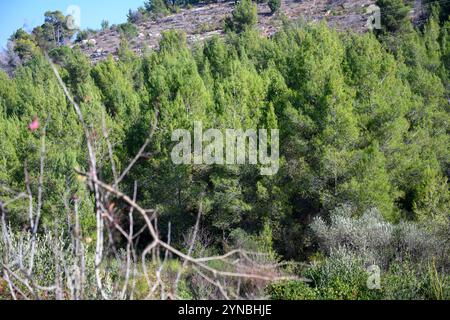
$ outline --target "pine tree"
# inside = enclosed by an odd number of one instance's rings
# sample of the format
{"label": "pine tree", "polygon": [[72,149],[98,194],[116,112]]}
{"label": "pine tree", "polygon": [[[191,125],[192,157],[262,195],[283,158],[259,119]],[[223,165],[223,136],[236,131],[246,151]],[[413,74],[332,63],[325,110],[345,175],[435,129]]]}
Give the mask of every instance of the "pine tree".
{"label": "pine tree", "polygon": [[226,28],[237,33],[240,33],[255,26],[258,20],[257,15],[257,6],[250,0],[240,0],[236,5],[232,13],[232,17],[226,19]]}

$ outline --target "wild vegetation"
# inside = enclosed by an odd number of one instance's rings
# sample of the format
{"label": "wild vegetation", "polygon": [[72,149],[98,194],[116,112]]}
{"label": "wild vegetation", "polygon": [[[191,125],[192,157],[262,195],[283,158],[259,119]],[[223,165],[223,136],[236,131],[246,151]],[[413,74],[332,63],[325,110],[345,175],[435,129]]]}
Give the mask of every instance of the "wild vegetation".
{"label": "wild vegetation", "polygon": [[[13,35],[9,61],[14,69],[11,77],[0,71],[0,163],[1,265],[0,298],[19,299],[141,299],[268,298],[279,299],[450,299],[449,220],[450,124],[450,24],[447,7],[429,6],[427,20],[416,26],[406,17],[402,1],[380,0],[383,29],[362,34],[338,32],[323,23],[285,22],[283,28],[268,39],[254,30],[257,19],[254,2],[241,0],[228,20],[226,35],[187,46],[185,33],[165,31],[157,49],[137,57],[123,38],[116,60],[111,56],[93,66],[79,48],[66,46],[63,40],[70,36],[58,14],[49,14],[41,33],[19,30]],[[170,137],[175,129],[193,130],[194,121],[201,121],[204,128],[235,129],[263,128],[280,130],[280,170],[275,176],[261,176],[257,165],[174,165],[170,156],[174,144]],[[371,288],[366,284],[374,266],[380,270],[380,288]],[[146,11],[161,15],[169,7],[157,1],[145,4]],[[41,35],[51,28],[60,30],[57,39]]]}

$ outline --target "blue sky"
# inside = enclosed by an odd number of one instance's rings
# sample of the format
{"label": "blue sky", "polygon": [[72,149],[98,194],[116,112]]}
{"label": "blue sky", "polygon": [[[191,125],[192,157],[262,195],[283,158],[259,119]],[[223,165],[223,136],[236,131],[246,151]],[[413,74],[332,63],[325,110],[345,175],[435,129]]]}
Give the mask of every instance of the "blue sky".
{"label": "blue sky", "polygon": [[102,20],[106,19],[112,24],[125,22],[128,9],[135,9],[143,4],[145,0],[47,0],[0,0],[0,48],[6,47],[7,40],[15,30],[22,27],[28,31],[34,27],[43,23],[45,11],[61,10],[65,15],[70,5],[75,5],[80,8],[81,20],[81,29],[90,28],[99,29]]}

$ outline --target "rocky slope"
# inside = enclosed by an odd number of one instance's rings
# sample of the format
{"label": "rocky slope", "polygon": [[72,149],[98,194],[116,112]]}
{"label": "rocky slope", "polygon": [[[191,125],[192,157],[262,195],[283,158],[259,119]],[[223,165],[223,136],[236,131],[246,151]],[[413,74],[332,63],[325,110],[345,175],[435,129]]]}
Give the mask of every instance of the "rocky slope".
{"label": "rocky slope", "polygon": [[[366,30],[366,24],[369,16],[366,12],[368,6],[374,2],[373,0],[282,0],[282,5],[278,14],[271,15],[270,10],[266,4],[258,4],[258,28],[263,35],[269,36],[276,32],[281,26],[281,15],[285,15],[289,19],[294,20],[302,18],[312,21],[326,20],[330,26],[340,30],[351,29],[357,32],[362,32]],[[232,12],[235,2],[226,0],[222,2],[210,4],[200,4],[190,9],[183,9],[178,13],[161,18],[154,21],[148,20],[137,23],[138,35],[130,40],[129,44],[132,50],[139,54],[148,48],[152,49],[157,47],[162,31],[173,29],[186,31],[188,44],[216,35],[222,35],[223,21]],[[118,31],[112,29],[101,31],[92,36],[83,44],[78,44],[94,63],[105,58],[110,54],[115,55],[120,42],[120,36]]]}

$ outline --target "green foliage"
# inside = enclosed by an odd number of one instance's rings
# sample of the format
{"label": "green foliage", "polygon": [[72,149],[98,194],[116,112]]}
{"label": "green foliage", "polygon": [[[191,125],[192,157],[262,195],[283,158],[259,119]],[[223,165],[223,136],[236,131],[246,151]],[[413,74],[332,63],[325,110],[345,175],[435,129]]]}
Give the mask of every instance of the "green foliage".
{"label": "green foliage", "polygon": [[437,271],[432,261],[425,268],[425,270],[418,270],[417,267],[407,261],[400,263],[393,263],[388,273],[382,278],[383,293],[384,299],[397,300],[421,300],[425,299],[434,300],[448,300],[450,296],[450,280],[448,276]]}
{"label": "green foliage", "polygon": [[387,271],[382,271],[380,281],[380,289],[368,289],[367,282],[369,275],[360,259],[343,251],[337,251],[324,261],[313,265],[302,273],[312,281],[307,283],[300,281],[288,281],[271,284],[266,289],[266,293],[274,300],[393,300],[418,300],[429,299],[433,300],[448,299],[450,291],[450,285],[448,276],[438,272],[432,262],[427,269],[422,271],[407,261],[392,263]]}
{"label": "green foliage", "polygon": [[[66,17],[61,11],[47,11],[44,15],[44,24],[41,25],[34,28],[31,33],[28,33],[21,28],[16,31],[9,39],[13,50],[17,55],[21,63],[26,63],[33,57],[40,54],[40,49],[48,52],[53,49],[59,47],[68,43],[77,30],[73,29],[69,24],[70,16]],[[80,41],[85,34],[83,33],[78,33],[77,38]]]}
{"label": "green foliage", "polygon": [[66,46],[61,46],[63,47],[56,48],[49,52],[49,56],[56,61],[57,61],[66,69],[67,73],[64,80],[74,92],[78,96],[79,89],[81,84],[85,83],[89,80],[90,68],[90,64],[87,58],[80,49],[77,48],[73,50]]}
{"label": "green foliage", "polygon": [[272,300],[317,300],[317,295],[316,291],[303,281],[286,281],[284,282],[274,283],[270,285],[265,290]]}
{"label": "green foliage", "polygon": [[135,24],[128,22],[126,23],[125,23],[118,25],[118,31],[123,34],[126,38],[132,38],[137,36],[138,34],[138,30]]}
{"label": "green foliage", "polygon": [[110,25],[108,20],[102,20],[101,25],[102,32],[103,31],[108,30]]}
{"label": "green foliage", "polygon": [[443,178],[437,172],[430,168],[425,169],[423,180],[416,190],[416,196],[417,202],[415,201],[413,205],[413,208],[418,220],[423,221],[438,220],[444,223],[448,220],[448,215],[450,211],[449,203],[450,205],[450,192],[448,186],[447,178]]}
{"label": "green foliage", "polygon": [[232,17],[227,18],[226,23],[226,28],[237,33],[240,33],[248,29],[253,28],[256,24],[258,19],[257,16],[257,6],[250,0],[240,0],[236,5],[232,13]]}
{"label": "green foliage", "polygon": [[14,44],[14,51],[19,57],[23,61],[28,61],[31,57],[37,53],[37,46],[32,36],[27,33],[22,29],[19,29],[12,35],[10,39]]}
{"label": "green foliage", "polygon": [[360,160],[355,164],[354,175],[347,184],[344,184],[343,188],[349,199],[363,212],[372,208],[378,208],[385,218],[395,221],[394,205],[395,195],[391,189],[392,187],[389,180],[389,176],[386,170],[386,161],[384,155],[379,150],[378,144],[374,144],[363,150],[359,156]]}
{"label": "green foliage", "polygon": [[408,16],[410,9],[409,5],[406,5],[404,0],[377,0],[375,4],[380,8],[381,16],[381,20],[382,30],[386,32],[391,32],[391,33],[400,31],[407,26],[409,17]]}
{"label": "green foliage", "polygon": [[160,17],[168,14],[169,12],[165,1],[163,0],[149,0],[144,3],[144,5],[146,10],[155,17]]}
{"label": "green foliage", "polygon": [[130,121],[134,121],[134,117],[138,111],[139,103],[138,98],[133,90],[133,86],[130,80],[124,75],[111,56],[108,59],[96,65],[92,71],[92,76],[96,84],[100,89],[102,95],[102,99],[109,114],[117,119],[117,121],[122,121],[126,118]]}
{"label": "green foliage", "polygon": [[311,286],[315,288],[320,299],[331,300],[366,300],[377,299],[381,293],[377,290],[369,289],[367,285],[368,274],[361,260],[354,256],[349,255],[344,251],[337,251],[332,254],[330,258],[319,264],[305,271],[305,276],[313,281]]}
{"label": "green foliage", "polygon": [[76,43],[83,42],[83,40],[88,40],[89,34],[90,33],[86,30],[83,30],[78,32],[75,40]]}
{"label": "green foliage", "polygon": [[281,5],[281,0],[268,0],[268,5],[272,13],[274,13],[278,11],[280,9]]}
{"label": "green foliage", "polygon": [[428,220],[426,224],[419,225],[409,222],[403,222],[396,224],[386,222],[376,210],[370,210],[358,218],[354,217],[356,211],[347,206],[336,208],[329,218],[329,224],[320,218],[315,218],[310,226],[321,251],[329,254],[343,248],[356,255],[368,264],[376,264],[385,269],[393,261],[401,261],[408,260],[417,265],[423,265],[433,261],[440,270],[448,267],[447,254],[449,248],[445,240],[445,235],[449,227],[438,220]]}
{"label": "green foliage", "polygon": [[67,19],[62,12],[58,11],[49,11],[44,14],[45,18],[44,24],[33,29],[32,33],[34,37],[40,48],[45,50],[49,50],[53,48],[61,45],[66,44],[76,31],[76,30],[69,28],[67,23]]}
{"label": "green foliage", "polygon": [[[384,297],[441,298],[446,296],[448,261],[442,234],[448,235],[450,146],[448,101],[449,47],[449,26],[433,15],[422,29],[392,27],[393,35],[339,33],[323,24],[287,24],[270,39],[263,38],[252,28],[257,20],[255,3],[245,0],[237,4],[228,25],[231,31],[224,38],[214,37],[190,49],[182,32],[164,32],[158,49],[138,57],[128,47],[126,38],[136,36],[137,27],[129,22],[118,27],[125,36],[119,47],[117,61],[111,56],[93,66],[79,49],[66,47],[58,40],[43,37],[47,29],[61,24],[60,15],[49,14],[46,26],[30,35],[22,30],[13,35],[16,52],[24,62],[11,78],[0,72],[0,183],[22,191],[26,161],[32,190],[37,190],[42,129],[32,132],[26,128],[36,115],[42,124],[47,121],[43,217],[45,227],[58,223],[71,207],[66,200],[74,196],[80,198],[80,212],[83,231],[90,236],[95,223],[92,194],[74,172],[74,168],[87,169],[86,143],[80,123],[58,84],[48,63],[38,48],[47,48],[63,79],[82,111],[89,128],[93,133],[100,177],[112,182],[112,166],[121,172],[145,140],[157,113],[158,125],[151,143],[120,186],[128,194],[138,180],[140,205],[158,209],[162,235],[171,221],[174,246],[184,248],[184,234],[194,225],[201,200],[203,204],[202,226],[214,253],[234,245],[265,252],[270,260],[288,259],[307,260],[318,248],[328,256],[306,273],[313,283],[287,282],[271,286],[268,292],[274,299],[362,299],[379,298],[381,293],[367,290],[365,264],[377,262],[386,274]],[[280,132],[280,170],[276,176],[260,177],[257,166],[205,165],[173,165],[170,156],[173,145],[171,134],[176,129],[193,130],[193,121],[201,121],[204,129],[245,129],[278,128]],[[10,221],[15,228],[27,221],[25,204],[20,201],[9,210]],[[107,130],[115,155],[110,160],[102,126]],[[435,258],[435,271],[422,270],[418,265],[427,265]],[[197,291],[180,287],[187,298],[199,295]],[[396,267],[391,263],[402,260],[412,264]],[[345,247],[349,252],[333,255],[340,247]],[[12,196],[0,189],[1,200]]]}
{"label": "green foliage", "polygon": [[450,3],[445,1],[433,0],[425,0],[424,3],[429,9],[429,11],[436,11],[439,15],[440,21],[444,23],[449,20],[450,12]]}
{"label": "green foliage", "polygon": [[360,260],[343,252],[336,252],[328,259],[312,266],[303,273],[311,282],[297,281],[286,281],[269,285],[266,290],[267,293],[273,300],[370,300],[382,298],[381,291],[369,289],[367,285],[368,274]]}

